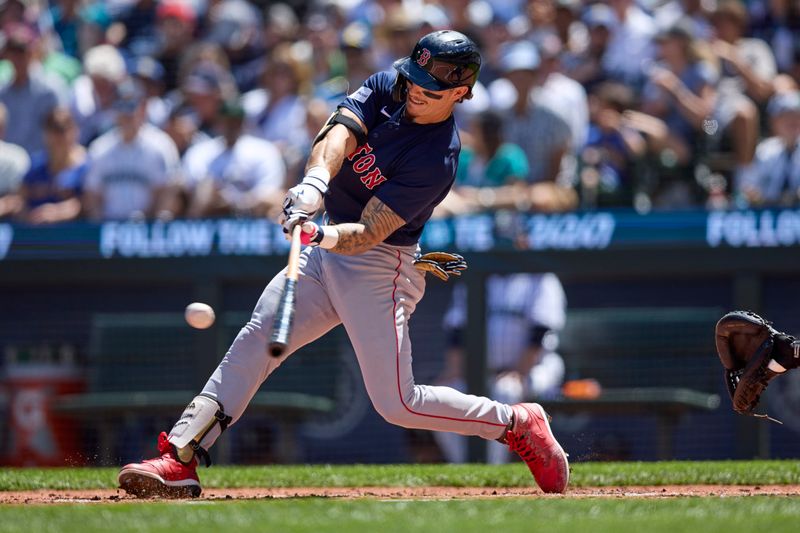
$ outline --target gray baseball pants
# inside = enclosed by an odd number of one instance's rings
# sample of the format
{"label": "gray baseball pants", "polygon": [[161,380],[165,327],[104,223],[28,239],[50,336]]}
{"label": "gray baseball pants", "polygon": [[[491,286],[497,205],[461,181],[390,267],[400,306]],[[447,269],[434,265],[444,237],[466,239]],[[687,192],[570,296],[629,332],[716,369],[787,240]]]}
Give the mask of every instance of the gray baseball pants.
{"label": "gray baseball pants", "polygon": [[[296,350],[320,337],[342,322],[353,345],[368,394],[377,412],[389,422],[403,427],[445,431],[497,440],[502,435],[511,418],[511,406],[485,398],[465,394],[449,387],[416,385],[413,378],[409,320],[424,293],[425,275],[413,266],[414,246],[393,246],[381,244],[366,252],[352,256],[341,255],[317,247],[304,249],[301,255],[295,318],[289,344],[282,358],[273,358],[267,352],[273,318],[285,280],[285,270],[275,276],[263,292],[248,323],[243,327],[203,389],[203,394],[217,399],[236,423],[259,387],[280,364]],[[207,450],[221,433],[216,424],[200,443]]]}

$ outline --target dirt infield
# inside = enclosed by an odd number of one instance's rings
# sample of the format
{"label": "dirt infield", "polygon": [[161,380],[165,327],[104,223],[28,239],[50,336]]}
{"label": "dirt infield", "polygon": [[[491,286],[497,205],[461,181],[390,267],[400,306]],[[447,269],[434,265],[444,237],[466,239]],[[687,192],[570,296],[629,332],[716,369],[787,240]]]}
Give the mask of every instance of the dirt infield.
{"label": "dirt infield", "polygon": [[[526,497],[539,498],[670,498],[693,496],[722,497],[763,495],[778,496],[800,496],[800,485],[765,485],[761,486],[729,485],[682,485],[675,486],[597,487],[571,488],[566,495],[546,495],[536,488],[413,487],[305,488],[271,488],[206,489],[200,497],[191,501],[244,500],[302,498],[318,497],[323,498],[393,500],[409,499],[432,500],[449,500],[453,499]],[[35,504],[105,503],[148,501],[158,501],[157,499],[143,500],[129,496],[120,489],[98,490],[62,490],[16,491],[0,492],[0,504],[6,505]]]}

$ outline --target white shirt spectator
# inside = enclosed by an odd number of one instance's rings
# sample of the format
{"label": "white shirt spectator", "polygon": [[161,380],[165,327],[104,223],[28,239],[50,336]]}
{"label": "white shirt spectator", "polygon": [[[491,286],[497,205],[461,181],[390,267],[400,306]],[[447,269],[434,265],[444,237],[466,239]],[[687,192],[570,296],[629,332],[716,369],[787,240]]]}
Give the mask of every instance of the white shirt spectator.
{"label": "white shirt spectator", "polygon": [[208,179],[214,180],[218,185],[222,195],[232,206],[244,206],[252,203],[255,199],[282,188],[286,177],[286,170],[280,152],[272,143],[250,135],[243,135],[237,139],[232,149],[227,147],[224,138],[219,137],[201,142],[189,148],[184,156],[183,166],[188,188],[193,189],[202,181]]}
{"label": "white shirt spectator", "polygon": [[57,105],[64,103],[68,91],[64,83],[56,77],[46,73],[40,65],[32,65],[29,69],[29,79],[27,83],[21,86],[15,86],[11,81],[0,90],[0,100],[6,107],[8,111],[8,126],[6,132],[6,140],[23,147],[30,156],[45,149],[42,132],[42,126],[45,116]]}
{"label": "white shirt spectator", "polygon": [[609,73],[612,78],[627,83],[637,83],[641,81],[643,76],[643,68],[654,55],[654,48],[652,42],[657,30],[654,20],[637,6],[633,5],[628,8],[625,21],[620,23],[612,30],[611,38],[602,60],[602,65],[605,71]]}
{"label": "white shirt spectator", "polygon": [[572,148],[575,152],[584,146],[588,135],[589,123],[588,98],[584,87],[576,81],[558,72],[550,74],[544,84],[536,92],[535,100],[538,104],[545,105],[561,116],[569,125],[572,135]]}
{"label": "white shirt spectator", "polygon": [[178,152],[171,138],[165,133],[152,125],[143,124],[132,143],[124,143],[116,129],[109,132],[96,139],[89,147],[90,165],[85,184],[85,189],[100,194],[103,199],[102,213],[104,219],[119,220],[142,215],[150,209],[155,198],[154,193],[158,188],[172,183],[178,179],[180,169]]}
{"label": "white shirt spectator", "polygon": [[0,196],[15,192],[18,190],[24,176],[30,168],[30,158],[25,149],[15,144],[2,141],[0,141]]}
{"label": "white shirt spectator", "polygon": [[264,89],[256,89],[245,94],[242,100],[250,125],[248,131],[254,135],[275,143],[281,150],[287,164],[291,164],[301,157],[303,148],[308,145],[309,139],[306,124],[306,102],[301,96],[287,96],[278,102],[268,111],[269,94]]}
{"label": "white shirt spectator", "polygon": [[115,127],[115,112],[110,107],[102,109],[90,77],[81,74],[73,83],[73,92],[70,107],[80,131],[80,143],[85,144],[89,143],[100,135],[109,131]]}
{"label": "white shirt spectator", "polygon": [[800,191],[800,138],[794,148],[787,149],[781,138],[773,137],[761,141],[757,147],[754,160],[747,170],[740,175],[740,180],[737,186],[740,191],[753,190],[758,191],[765,204],[779,204],[785,191]]}

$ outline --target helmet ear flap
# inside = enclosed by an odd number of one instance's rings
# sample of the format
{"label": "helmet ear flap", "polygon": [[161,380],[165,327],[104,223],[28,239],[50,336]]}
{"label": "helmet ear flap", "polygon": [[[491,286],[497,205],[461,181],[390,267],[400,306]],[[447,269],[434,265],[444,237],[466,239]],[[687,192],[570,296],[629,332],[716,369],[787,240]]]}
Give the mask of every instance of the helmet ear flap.
{"label": "helmet ear flap", "polygon": [[398,72],[396,80],[391,93],[394,101],[400,103],[406,101],[407,89],[406,77]]}

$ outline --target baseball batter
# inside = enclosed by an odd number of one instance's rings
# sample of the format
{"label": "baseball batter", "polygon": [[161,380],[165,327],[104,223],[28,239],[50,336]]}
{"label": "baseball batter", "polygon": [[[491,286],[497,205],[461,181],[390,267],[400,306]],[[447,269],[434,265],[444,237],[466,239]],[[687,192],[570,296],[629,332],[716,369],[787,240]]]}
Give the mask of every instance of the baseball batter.
{"label": "baseball batter", "polygon": [[[287,192],[281,221],[286,231],[302,223],[302,240],[307,246],[301,256],[294,327],[284,357],[276,359],[266,353],[272,323],[286,275],[281,271],[265,288],[248,323],[244,326],[200,394],[191,401],[169,434],[162,432],[158,441],[159,457],[123,467],[118,478],[122,489],[137,495],[197,496],[201,489],[196,469],[201,458],[209,465],[207,450],[227,427],[238,420],[261,384],[290,354],[342,323],[353,345],[373,407],[389,422],[405,427],[451,432],[503,441],[526,462],[539,486],[546,492],[565,492],[569,475],[567,457],[551,432],[546,413],[538,404],[509,405],[442,387],[416,385],[413,379],[409,320],[425,290],[424,274],[412,265],[418,240],[426,221],[453,184],[461,144],[452,113],[456,104],[470,97],[482,61],[474,42],[458,32],[446,30],[427,34],[417,43],[411,55],[394,62],[394,72],[377,72],[343,101],[316,138],[302,182]],[[311,220],[324,203],[328,222],[321,226]]]}

